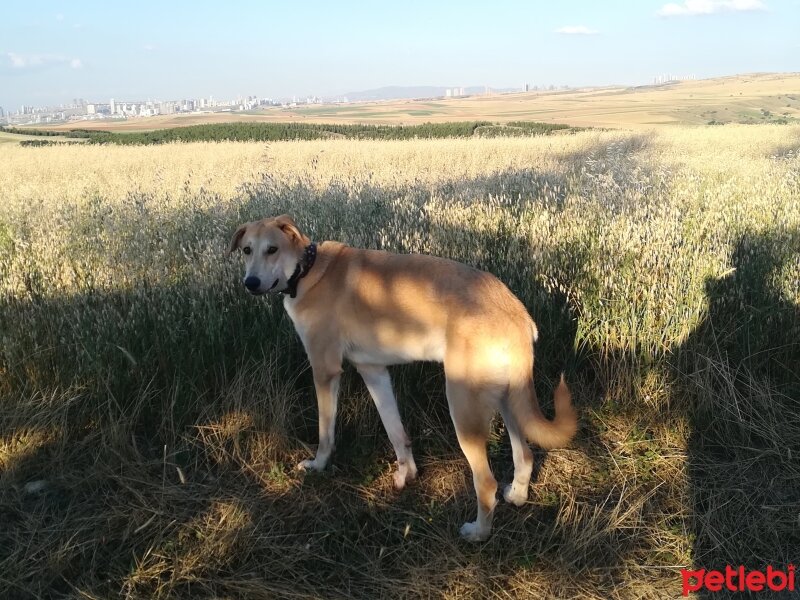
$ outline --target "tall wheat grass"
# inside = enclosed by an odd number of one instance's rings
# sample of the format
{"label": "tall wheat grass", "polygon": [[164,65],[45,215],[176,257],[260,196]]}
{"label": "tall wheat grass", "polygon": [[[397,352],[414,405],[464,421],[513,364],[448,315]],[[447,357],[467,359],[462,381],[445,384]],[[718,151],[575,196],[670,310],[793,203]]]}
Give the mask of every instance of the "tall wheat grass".
{"label": "tall wheat grass", "polygon": [[[793,126],[730,126],[635,133],[590,131],[564,136],[504,139],[191,144],[148,147],[1,147],[0,154],[0,586],[8,597],[141,597],[408,596],[655,597],[680,592],[680,566],[787,564],[798,544],[800,425],[800,128]],[[247,297],[240,288],[241,265],[225,251],[230,234],[241,221],[289,211],[313,239],[339,239],[356,246],[443,255],[494,272],[524,301],[540,328],[536,381],[546,407],[551,383],[566,369],[582,414],[582,428],[572,449],[540,455],[532,502],[521,509],[499,508],[495,537],[481,548],[461,544],[454,531],[473,508],[467,467],[457,451],[438,367],[418,364],[395,370],[396,389],[422,466],[420,484],[396,497],[390,489],[390,449],[362,384],[348,371],[342,391],[340,441],[331,474],[303,478],[290,469],[316,441],[314,397],[304,356],[279,301]],[[489,448],[498,478],[511,475],[510,449],[499,423]]]}

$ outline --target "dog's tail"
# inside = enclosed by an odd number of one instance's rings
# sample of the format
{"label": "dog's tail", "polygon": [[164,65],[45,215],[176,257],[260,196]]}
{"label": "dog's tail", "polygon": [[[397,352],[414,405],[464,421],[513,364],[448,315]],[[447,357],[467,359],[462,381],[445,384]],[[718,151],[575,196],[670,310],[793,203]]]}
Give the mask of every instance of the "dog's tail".
{"label": "dog's tail", "polygon": [[563,374],[554,393],[555,416],[552,421],[548,420],[541,411],[538,404],[530,370],[528,376],[518,385],[510,387],[508,399],[510,411],[524,433],[527,439],[545,449],[551,449],[565,446],[571,441],[577,431],[578,425],[577,413],[572,403],[572,397]]}

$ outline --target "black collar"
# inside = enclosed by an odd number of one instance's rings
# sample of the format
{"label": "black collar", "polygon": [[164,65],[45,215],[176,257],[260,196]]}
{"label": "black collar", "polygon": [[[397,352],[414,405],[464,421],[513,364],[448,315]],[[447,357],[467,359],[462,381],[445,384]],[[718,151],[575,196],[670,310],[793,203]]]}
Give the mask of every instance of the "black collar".
{"label": "black collar", "polygon": [[305,248],[303,258],[297,265],[293,274],[287,282],[287,287],[279,292],[282,294],[287,294],[292,298],[296,297],[298,281],[306,276],[312,267],[315,261],[317,252],[317,244],[313,242]]}

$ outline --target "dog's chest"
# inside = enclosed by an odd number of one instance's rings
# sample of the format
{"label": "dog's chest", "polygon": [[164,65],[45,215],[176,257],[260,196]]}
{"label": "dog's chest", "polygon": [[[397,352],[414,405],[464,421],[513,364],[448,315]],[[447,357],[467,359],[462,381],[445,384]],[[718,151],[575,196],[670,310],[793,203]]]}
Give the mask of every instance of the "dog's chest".
{"label": "dog's chest", "polygon": [[295,303],[291,301],[288,297],[284,297],[284,307],[288,315],[292,321],[296,331],[307,351],[308,349],[307,342],[308,332],[307,328],[304,324],[304,321],[300,317],[296,308]]}

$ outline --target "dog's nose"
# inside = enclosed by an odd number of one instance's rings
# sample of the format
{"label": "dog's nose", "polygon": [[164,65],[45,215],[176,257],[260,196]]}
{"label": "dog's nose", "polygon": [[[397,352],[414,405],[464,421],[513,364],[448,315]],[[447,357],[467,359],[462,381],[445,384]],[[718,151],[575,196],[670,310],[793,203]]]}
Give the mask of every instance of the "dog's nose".
{"label": "dog's nose", "polygon": [[260,287],[261,283],[259,278],[254,276],[249,276],[244,280],[244,284],[247,289],[251,291],[255,291]]}

